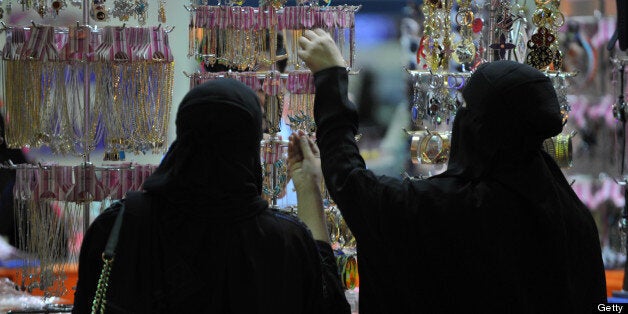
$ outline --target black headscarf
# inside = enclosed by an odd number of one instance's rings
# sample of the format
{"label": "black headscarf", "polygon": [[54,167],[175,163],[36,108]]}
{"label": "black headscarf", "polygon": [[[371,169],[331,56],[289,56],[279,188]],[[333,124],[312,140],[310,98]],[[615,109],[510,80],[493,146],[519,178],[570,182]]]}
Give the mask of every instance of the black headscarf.
{"label": "black headscarf", "polygon": [[267,203],[261,198],[262,186],[262,178],[259,147],[262,136],[262,113],[258,97],[250,88],[238,81],[231,79],[218,79],[199,85],[188,92],[179,106],[176,119],[177,136],[157,170],[144,183],[144,190],[151,194],[157,194],[165,197],[178,208],[189,215],[217,220],[237,221],[254,215],[267,207]]}
{"label": "black headscarf", "polygon": [[[578,200],[554,160],[542,150],[542,143],[544,139],[560,134],[563,125],[558,99],[551,81],[546,75],[531,66],[511,61],[503,60],[486,63],[477,68],[467,82],[463,91],[466,107],[459,110],[453,123],[451,151],[448,170],[439,177],[459,177],[476,184],[486,180],[493,180],[501,183],[522,197],[541,207],[551,206],[552,191],[569,194],[572,202]],[[478,195],[479,201],[483,197]]]}
{"label": "black headscarf", "polygon": [[453,126],[449,173],[463,176],[468,179],[475,180],[485,177],[495,169],[505,163],[530,159],[532,154],[540,158],[542,141],[561,132],[562,128],[562,120],[558,100],[553,85],[548,77],[533,67],[511,61],[496,61],[481,65],[469,79],[463,91],[466,107],[458,111]]}

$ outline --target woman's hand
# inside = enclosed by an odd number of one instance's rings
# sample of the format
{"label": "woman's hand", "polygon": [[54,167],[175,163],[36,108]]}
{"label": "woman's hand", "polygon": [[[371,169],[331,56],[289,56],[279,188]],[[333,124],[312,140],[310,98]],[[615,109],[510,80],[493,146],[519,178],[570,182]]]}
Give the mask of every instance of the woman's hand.
{"label": "woman's hand", "polygon": [[298,42],[299,48],[297,52],[298,56],[304,61],[313,74],[322,70],[333,67],[346,67],[346,62],[345,60],[330,34],[321,29],[314,29],[312,30],[305,30],[302,37],[300,37]]}
{"label": "woman's hand", "polygon": [[329,244],[330,240],[325,220],[321,190],[321,186],[323,178],[320,161],[320,155],[319,150],[314,141],[307,136],[302,130],[290,136],[288,150],[288,168],[296,190],[297,196],[297,215],[308,227],[312,233],[313,239],[324,241]]}
{"label": "woman's hand", "polygon": [[297,193],[316,187],[320,192],[320,184],[322,184],[323,177],[321,168],[320,155],[319,149],[311,138],[303,131],[299,131],[293,134],[289,137],[288,154],[288,168]]}

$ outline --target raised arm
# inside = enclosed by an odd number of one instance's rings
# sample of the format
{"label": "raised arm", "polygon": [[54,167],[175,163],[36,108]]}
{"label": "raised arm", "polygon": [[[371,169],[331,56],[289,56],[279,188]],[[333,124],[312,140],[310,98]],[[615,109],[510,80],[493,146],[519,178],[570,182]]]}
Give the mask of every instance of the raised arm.
{"label": "raised arm", "polygon": [[330,35],[320,29],[304,31],[304,35],[299,41],[299,55],[315,75],[316,93],[314,111],[317,128],[317,142],[320,150],[323,175],[330,194],[339,207],[350,228],[358,240],[369,241],[364,238],[382,239],[381,235],[392,236],[401,230],[398,224],[413,213],[408,211],[408,193],[409,183],[395,178],[376,176],[366,168],[365,162],[360,155],[355,139],[358,128],[358,117],[356,107],[348,98],[348,76],[344,60]]}

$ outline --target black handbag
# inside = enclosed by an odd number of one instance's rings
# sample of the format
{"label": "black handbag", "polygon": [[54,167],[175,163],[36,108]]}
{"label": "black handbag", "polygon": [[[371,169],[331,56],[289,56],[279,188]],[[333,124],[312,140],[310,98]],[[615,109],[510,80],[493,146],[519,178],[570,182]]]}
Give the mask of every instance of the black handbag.
{"label": "black handbag", "polygon": [[102,254],[103,266],[97,285],[94,299],[92,304],[91,313],[94,314],[99,313],[104,314],[105,312],[107,302],[106,299],[107,290],[109,285],[109,279],[114,261],[121,228],[126,207],[129,206],[133,209],[143,211],[147,204],[141,200],[146,196],[143,192],[128,192],[124,202],[120,202],[121,206],[113,226],[104,250]]}

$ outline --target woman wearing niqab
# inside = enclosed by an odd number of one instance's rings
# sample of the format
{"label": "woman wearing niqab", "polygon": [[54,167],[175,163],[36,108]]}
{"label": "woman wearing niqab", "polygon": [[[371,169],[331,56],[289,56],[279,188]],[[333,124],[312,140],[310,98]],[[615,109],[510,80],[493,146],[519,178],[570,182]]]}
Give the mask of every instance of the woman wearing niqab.
{"label": "woman wearing niqab", "polygon": [[[347,313],[349,309],[339,279],[331,247],[327,243],[314,240],[305,225],[297,219],[270,209],[266,201],[261,198],[262,182],[259,147],[262,136],[262,114],[258,98],[252,90],[236,80],[220,79],[202,84],[189,91],[179,106],[176,119],[177,135],[160,165],[143,185],[144,192],[135,202],[129,197],[125,202],[125,211],[106,297],[107,313]],[[73,313],[89,313],[103,263],[101,257],[112,226],[122,206],[118,203],[99,215],[86,233],[80,254],[78,282]]]}
{"label": "woman wearing niqab", "polygon": [[[555,161],[541,149],[543,140],[561,133],[562,119],[556,94],[549,78],[530,66],[510,61],[495,61],[478,66],[462,91],[467,107],[458,111],[453,124],[451,151],[448,169],[442,174],[423,180],[378,176],[367,170],[354,139],[358,128],[356,108],[347,98],[347,70],[343,67],[328,67],[316,72],[315,118],[317,125],[317,138],[326,185],[357,241],[360,282],[360,313],[591,313],[606,297],[604,271],[597,228],[589,211],[576,196]],[[300,55],[311,68],[326,57],[320,34],[308,33]]]}

